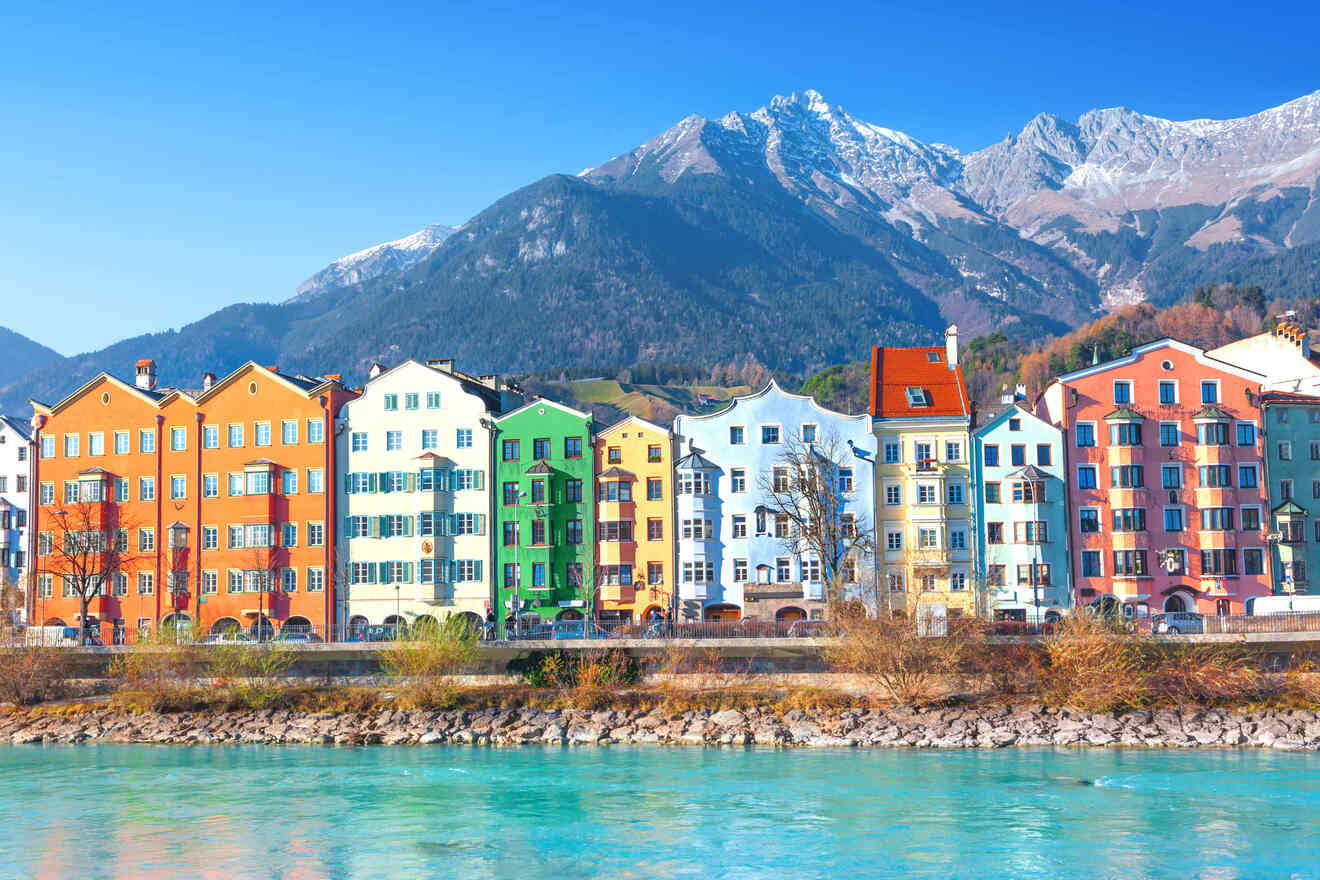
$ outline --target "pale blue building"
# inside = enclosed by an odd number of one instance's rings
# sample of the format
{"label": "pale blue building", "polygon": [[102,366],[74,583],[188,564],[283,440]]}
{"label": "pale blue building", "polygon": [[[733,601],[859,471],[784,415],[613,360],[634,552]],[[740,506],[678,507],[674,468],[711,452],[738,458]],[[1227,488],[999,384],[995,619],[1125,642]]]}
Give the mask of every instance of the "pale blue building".
{"label": "pale blue building", "polygon": [[[760,620],[818,618],[825,616],[827,575],[820,560],[791,548],[790,524],[770,510],[762,488],[765,480],[790,478],[784,459],[786,449],[808,447],[831,461],[835,483],[843,494],[842,517],[852,517],[851,527],[871,531],[874,522],[873,481],[869,462],[854,457],[849,442],[866,451],[873,445],[870,415],[849,416],[823,408],[808,396],[787,393],[772,381],[759,392],[734,399],[725,409],[710,415],[678,415],[673,425],[679,447],[675,468],[675,542],[678,568],[679,612],[682,619],[733,619],[750,616]],[[869,555],[844,566],[845,586],[870,577],[872,561]]]}
{"label": "pale blue building", "polygon": [[1072,604],[1066,469],[1061,431],[1018,405],[1011,405],[973,433],[973,514],[976,539],[975,570],[979,586],[984,585],[993,618],[1037,622],[1062,615]]}

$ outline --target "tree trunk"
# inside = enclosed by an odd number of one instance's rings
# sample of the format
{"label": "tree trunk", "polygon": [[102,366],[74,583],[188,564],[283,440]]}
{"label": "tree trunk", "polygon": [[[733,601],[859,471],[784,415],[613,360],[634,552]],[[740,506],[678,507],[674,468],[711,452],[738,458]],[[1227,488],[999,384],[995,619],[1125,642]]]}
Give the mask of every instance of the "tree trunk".
{"label": "tree trunk", "polygon": [[86,646],[87,642],[87,614],[89,602],[85,594],[80,594],[80,612],[79,629],[80,633],[79,638],[79,646]]}

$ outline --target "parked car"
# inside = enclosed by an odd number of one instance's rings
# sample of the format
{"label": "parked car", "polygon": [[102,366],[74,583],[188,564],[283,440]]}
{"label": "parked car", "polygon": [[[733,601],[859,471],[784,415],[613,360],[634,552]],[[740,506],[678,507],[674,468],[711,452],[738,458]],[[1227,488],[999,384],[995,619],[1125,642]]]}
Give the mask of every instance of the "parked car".
{"label": "parked car", "polygon": [[563,620],[548,624],[551,632],[549,637],[554,640],[595,639],[601,639],[612,638],[611,634],[594,623],[588,622],[580,621]]}
{"label": "parked car", "polygon": [[274,637],[273,641],[294,644],[308,644],[321,643],[322,639],[314,633],[295,630],[292,631],[282,630]]}
{"label": "parked car", "polygon": [[1151,617],[1152,631],[1157,634],[1199,634],[1205,631],[1203,614],[1194,612],[1164,612]]}
{"label": "parked car", "polygon": [[253,639],[244,632],[236,629],[216,633],[212,633],[201,640],[198,644],[209,645],[234,644],[243,644],[252,643]]}

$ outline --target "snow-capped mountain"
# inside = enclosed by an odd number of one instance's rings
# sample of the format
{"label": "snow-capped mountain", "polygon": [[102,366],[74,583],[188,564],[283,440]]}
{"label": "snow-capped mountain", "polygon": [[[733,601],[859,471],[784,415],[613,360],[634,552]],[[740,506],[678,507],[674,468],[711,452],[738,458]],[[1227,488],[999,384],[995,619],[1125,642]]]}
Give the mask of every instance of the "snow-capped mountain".
{"label": "snow-capped mountain", "polygon": [[431,253],[458,228],[436,223],[406,237],[374,246],[338,259],[304,281],[296,289],[295,298],[313,296],[319,293],[360,283],[390,272],[400,271],[411,266]]}

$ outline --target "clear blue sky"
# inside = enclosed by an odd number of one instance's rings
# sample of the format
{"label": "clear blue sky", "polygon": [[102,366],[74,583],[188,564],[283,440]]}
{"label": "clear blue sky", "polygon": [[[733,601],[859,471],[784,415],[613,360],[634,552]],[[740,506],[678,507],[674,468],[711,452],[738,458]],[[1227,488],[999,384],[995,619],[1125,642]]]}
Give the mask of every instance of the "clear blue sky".
{"label": "clear blue sky", "polygon": [[997,4],[989,3],[688,3],[575,5],[354,3],[232,5],[68,3],[57,1],[0,6],[0,323],[67,353],[97,348],[130,334],[183,325],[231,302],[286,299],[300,280],[337,256],[441,222],[460,223],[503,194],[552,172],[574,173],[636,146],[691,112],[709,116],[761,107],[773,94],[813,87],[860,118],[971,151],[998,140],[1043,110],[1074,118],[1088,108],[1121,105],[1172,118],[1241,116],[1320,89],[1317,4],[1164,3],[1158,12],[1143,2]]}

